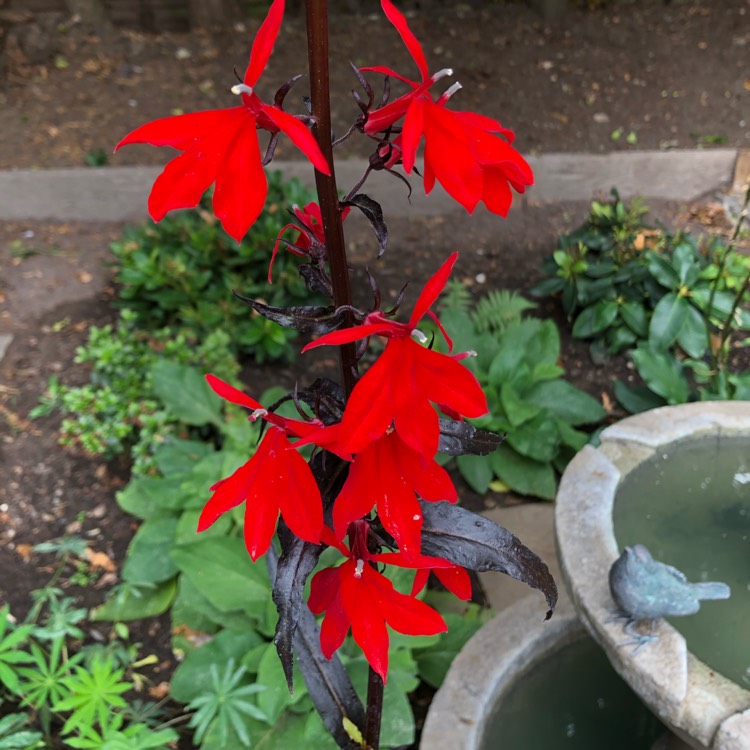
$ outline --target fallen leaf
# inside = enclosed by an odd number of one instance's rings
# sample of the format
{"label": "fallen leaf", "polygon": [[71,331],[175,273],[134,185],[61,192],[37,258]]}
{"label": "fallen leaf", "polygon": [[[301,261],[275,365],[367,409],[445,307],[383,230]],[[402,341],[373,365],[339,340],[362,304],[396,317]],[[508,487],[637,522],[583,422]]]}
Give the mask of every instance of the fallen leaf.
{"label": "fallen leaf", "polygon": [[86,284],[90,283],[93,279],[93,275],[86,271],[82,271],[77,274],[78,279],[81,283]]}
{"label": "fallen leaf", "polygon": [[29,562],[32,555],[33,549],[33,545],[27,544],[17,544],[15,548],[16,551],[19,556],[25,562]]}
{"label": "fallen leaf", "polygon": [[607,414],[612,414],[613,410],[613,405],[612,401],[607,392],[602,391],[601,395],[601,399],[602,405]]}
{"label": "fallen leaf", "polygon": [[147,689],[149,696],[157,700],[160,700],[164,698],[168,695],[170,686],[169,682],[163,681]]}
{"label": "fallen leaf", "polygon": [[98,552],[88,547],[87,547],[85,551],[86,558],[91,568],[103,570],[107,572],[114,572],[117,566],[109,556],[102,552]]}

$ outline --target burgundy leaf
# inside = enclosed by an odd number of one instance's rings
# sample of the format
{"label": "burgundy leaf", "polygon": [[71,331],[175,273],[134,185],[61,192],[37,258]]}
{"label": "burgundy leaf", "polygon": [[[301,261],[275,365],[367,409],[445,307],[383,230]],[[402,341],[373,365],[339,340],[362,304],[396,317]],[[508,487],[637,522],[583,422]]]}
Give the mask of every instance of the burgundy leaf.
{"label": "burgundy leaf", "polygon": [[453,563],[478,572],[495,571],[504,573],[540,591],[545,597],[549,608],[547,620],[551,615],[557,601],[557,587],[546,565],[537,555],[522,544],[511,532],[487,518],[446,502],[422,502],[423,517],[422,538],[422,554],[443,558]]}
{"label": "burgundy leaf", "polygon": [[379,244],[378,259],[382,256],[387,247],[388,237],[388,233],[386,225],[383,218],[383,213],[380,204],[365,194],[358,194],[353,196],[350,200],[341,203],[342,206],[353,206],[359,208],[365,216],[370,222],[372,226]]}
{"label": "burgundy leaf", "polygon": [[260,314],[282,326],[289,327],[304,333],[313,333],[319,335],[333,331],[340,327],[346,319],[345,311],[336,311],[332,306],[307,306],[273,307],[233,292],[236,296]]}
{"label": "burgundy leaf", "polygon": [[505,439],[505,435],[498,435],[492,432],[479,429],[466,422],[442,418],[439,420],[440,428],[439,451],[451,456],[470,454],[483,456],[492,453]]}

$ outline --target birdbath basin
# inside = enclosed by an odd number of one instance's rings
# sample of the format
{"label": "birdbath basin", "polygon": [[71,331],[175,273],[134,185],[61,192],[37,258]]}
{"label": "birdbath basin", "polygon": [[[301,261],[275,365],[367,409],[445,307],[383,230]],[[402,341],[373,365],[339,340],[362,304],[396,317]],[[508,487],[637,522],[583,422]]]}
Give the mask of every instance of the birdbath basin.
{"label": "birdbath basin", "polygon": [[[718,750],[750,750],[750,530],[750,402],[703,402],[653,410],[624,420],[602,431],[600,447],[586,446],[569,465],[561,481],[556,508],[556,534],[562,572],[575,607],[587,629],[604,650],[613,666],[655,714],[691,747]],[[634,652],[621,622],[611,621],[615,605],[609,589],[608,572],[624,547],[643,543],[656,559],[681,569],[690,581],[723,580],[733,588],[730,600],[703,602],[699,615],[657,621],[654,633],[658,638]]]}

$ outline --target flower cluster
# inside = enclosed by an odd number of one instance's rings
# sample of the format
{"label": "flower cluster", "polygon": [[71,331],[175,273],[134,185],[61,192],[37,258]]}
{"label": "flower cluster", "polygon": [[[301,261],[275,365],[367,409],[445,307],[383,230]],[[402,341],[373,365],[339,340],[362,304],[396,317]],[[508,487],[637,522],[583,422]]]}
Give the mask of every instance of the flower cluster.
{"label": "flower cluster", "polygon": [[[349,560],[317,580],[337,582],[336,592],[324,595],[318,582],[310,606],[316,612],[327,608],[334,624],[324,628],[323,652],[329,655],[341,644],[343,623],[361,622],[374,608],[370,606],[354,617],[354,601],[378,601],[371,591],[388,598],[387,580],[369,566],[373,561],[413,568],[455,569],[450,563],[421,555],[422,513],[419,500],[456,502],[457,493],[447,472],[433,460],[438,448],[439,420],[434,404],[450,414],[477,418],[488,411],[485,397],[474,375],[453,356],[429,349],[417,324],[429,311],[445,284],[458,255],[454,253],[427,283],[407,324],[389,320],[380,310],[367,315],[363,324],[327,334],[305,348],[344,343],[379,334],[387,339],[385,350],[355,386],[340,421],[327,426],[315,417],[308,421],[279,417],[242,392],[210,374],[207,383],[220,397],[251,410],[251,419],[263,418],[269,426],[256,452],[244,465],[212,488],[214,493],[201,514],[198,531],[208,528],[221,514],[246,501],[244,532],[248,552],[254,560],[267,551],[280,514],[294,534],[305,541],[335,545]],[[348,475],[333,505],[333,529],[323,524],[322,498],[310,468],[295,449],[310,443],[350,462]],[[353,626],[353,634],[375,670],[385,679],[387,668],[387,637],[385,651],[373,624],[371,629]],[[441,632],[445,625],[436,613],[415,598],[392,593],[404,618],[408,612],[432,612],[413,621],[421,636]],[[368,523],[361,522],[374,512],[400,552],[378,556],[365,552]],[[385,618],[399,632],[411,632],[402,621]],[[359,540],[347,551],[340,543],[348,535]],[[463,587],[450,586],[467,599],[470,593],[462,577]]]}
{"label": "flower cluster", "polygon": [[[342,564],[315,573],[308,605],[315,614],[323,614],[321,650],[330,659],[350,630],[373,668],[385,681],[388,667],[388,626],[404,634],[431,635],[447,629],[441,616],[417,597],[432,570],[446,587],[465,600],[472,594],[467,571],[443,559],[422,554],[423,502],[456,501],[458,496],[448,474],[435,460],[440,440],[440,413],[455,420],[485,415],[488,404],[477,380],[461,361],[468,353],[453,354],[453,345],[431,308],[445,286],[459,254],[453,253],[426,283],[407,322],[400,322],[376,303],[373,311],[351,315],[356,325],[327,331],[302,351],[321,346],[360,343],[360,355],[371,336],[384,338],[385,348],[355,385],[337,418],[322,419],[316,413],[296,419],[282,417],[213,375],[206,376],[210,386],[221,398],[250,409],[250,420],[263,419],[265,432],[252,457],[229,476],[216,483],[199,519],[198,531],[209,528],[221,514],[245,503],[244,540],[253,561],[268,551],[280,516],[294,536],[312,544],[327,545],[341,551]],[[255,38],[243,80],[231,90],[241,98],[240,106],[166,118],[141,126],[122,139],[116,148],[137,142],[181,150],[156,180],[149,199],[149,213],[158,222],[169,210],[195,206],[212,183],[214,212],[230,236],[240,240],[261,213],[268,188],[263,170],[283,132],[322,174],[330,174],[329,165],[308,127],[314,120],[309,114],[291,116],[281,106],[296,77],[278,91],[273,104],[266,104],[255,91],[280,29],[285,0],[274,0]],[[400,164],[408,175],[414,172],[418,148],[424,140],[424,188],[429,194],[436,181],[470,213],[482,201],[491,212],[506,215],[512,199],[511,187],[521,193],[534,181],[529,166],[512,146],[513,134],[493,119],[475,113],[448,110],[447,104],[460,85],[456,83],[436,98],[430,89],[453,71],[446,69],[430,75],[422,47],[391,0],[381,0],[383,10],[402,38],[419,71],[420,80],[414,81],[384,66],[362,67],[357,75],[367,87],[363,73],[385,74],[408,88],[404,94],[377,107],[360,103],[362,114],[352,128],[377,141],[371,168],[391,170]],[[327,262],[326,236],[318,204],[294,208],[294,222],[283,228],[273,249],[268,274],[281,244],[320,267]],[[347,469],[329,514],[314,472],[298,450],[303,444],[334,455]],[[398,593],[378,566],[408,567],[416,572],[411,594]],[[435,351],[418,325],[428,316],[448,342],[448,354]],[[272,134],[266,156],[261,158],[258,129]],[[283,237],[296,230],[294,242]],[[380,552],[385,545],[396,551]]]}

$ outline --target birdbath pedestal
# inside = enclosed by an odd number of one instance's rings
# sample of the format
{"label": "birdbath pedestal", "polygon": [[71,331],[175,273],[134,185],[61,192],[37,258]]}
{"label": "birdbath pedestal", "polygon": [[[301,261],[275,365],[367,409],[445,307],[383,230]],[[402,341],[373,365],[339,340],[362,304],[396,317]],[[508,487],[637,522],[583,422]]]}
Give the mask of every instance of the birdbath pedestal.
{"label": "birdbath pedestal", "polygon": [[[657,620],[654,634],[659,638],[635,652],[633,646],[624,646],[623,623],[611,620],[615,605],[609,589],[608,571],[620,554],[614,531],[613,512],[616,491],[624,477],[649,458],[680,441],[703,437],[750,437],[750,402],[704,402],[657,409],[624,420],[602,431],[600,447],[587,446],[571,461],[561,481],[556,508],[556,535],[562,572],[574,605],[585,626],[606,653],[613,666],[652,711],[691,747],[715,750],[750,750],[750,692],[707,666],[689,651],[684,637],[665,620]],[[653,503],[668,503],[673,500],[667,487],[657,487],[653,494]],[[745,648],[750,652],[750,624],[746,624]]]}

